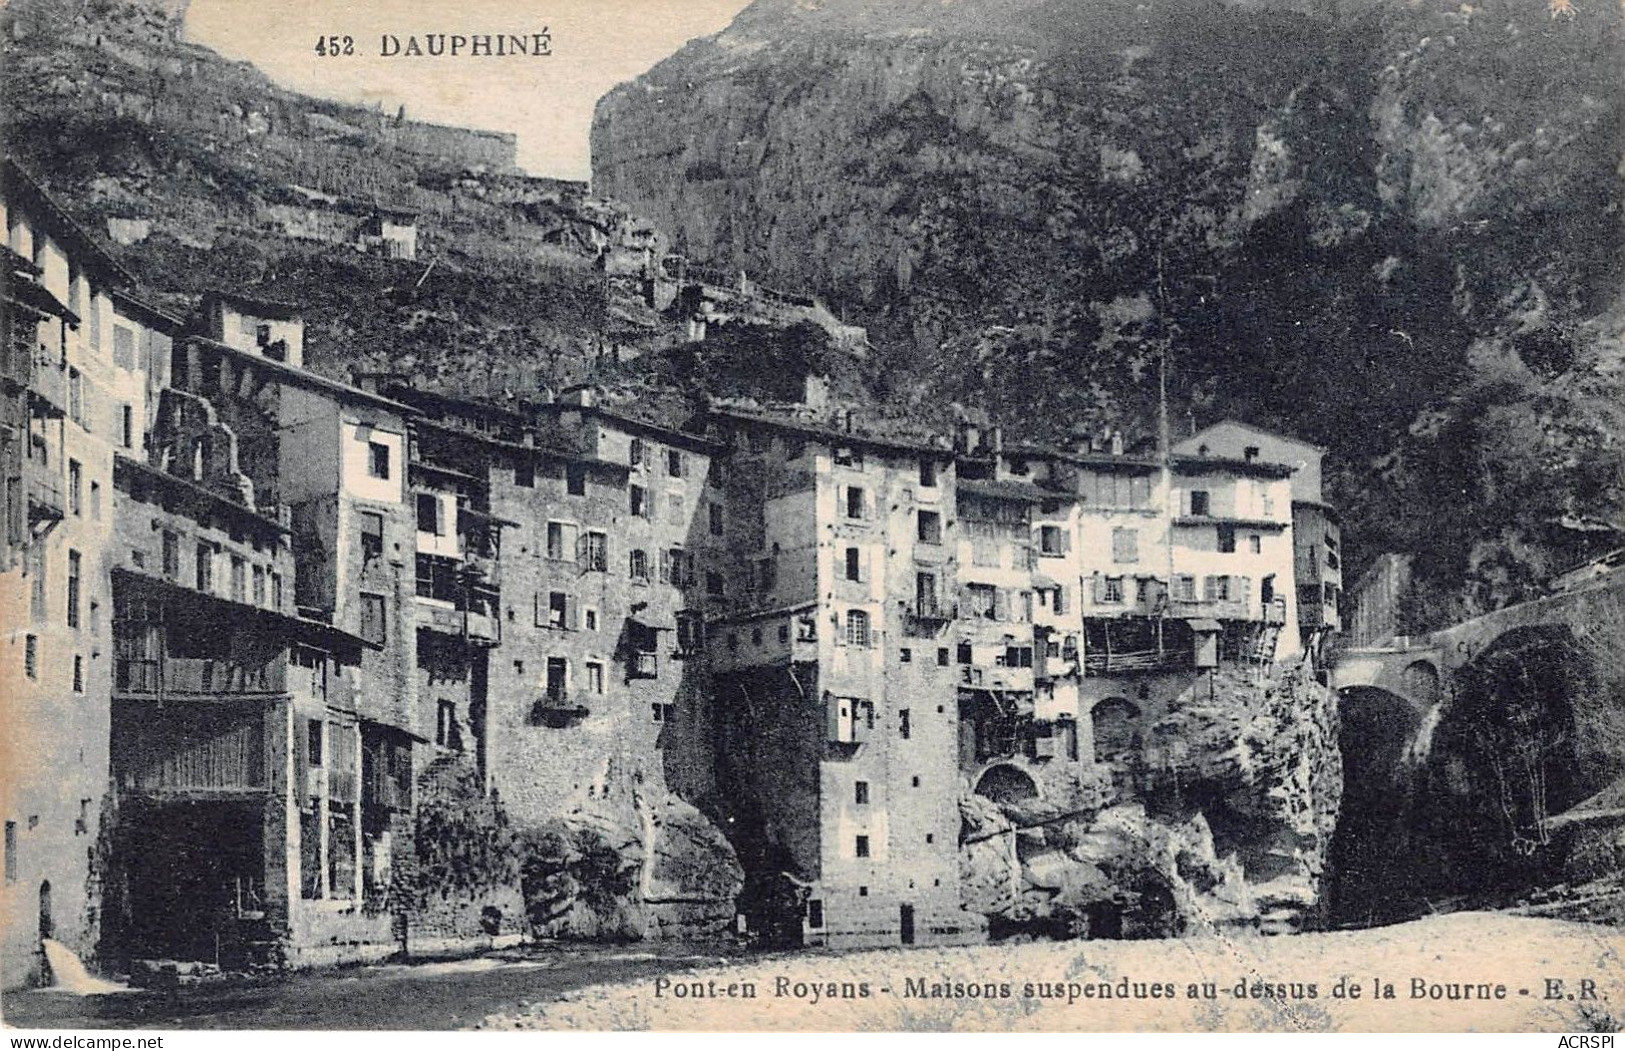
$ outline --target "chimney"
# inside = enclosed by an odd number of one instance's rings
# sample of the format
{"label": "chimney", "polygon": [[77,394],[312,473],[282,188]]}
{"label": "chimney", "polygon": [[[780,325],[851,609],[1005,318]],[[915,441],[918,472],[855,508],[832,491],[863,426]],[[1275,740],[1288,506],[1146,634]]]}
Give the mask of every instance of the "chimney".
{"label": "chimney", "polygon": [[965,454],[973,454],[977,452],[980,441],[980,434],[978,426],[971,422],[966,421],[960,423],[958,435],[958,451]]}
{"label": "chimney", "polygon": [[990,438],[991,450],[994,454],[1002,453],[1003,449],[1002,430],[1002,425],[996,424],[991,427],[989,435]]}
{"label": "chimney", "polygon": [[582,384],[568,388],[561,392],[558,398],[559,403],[583,407],[592,407],[595,403],[595,389],[589,384]]}
{"label": "chimney", "polygon": [[1124,451],[1124,442],[1121,430],[1114,430],[1111,435],[1110,444],[1110,450],[1112,455],[1122,455]]}

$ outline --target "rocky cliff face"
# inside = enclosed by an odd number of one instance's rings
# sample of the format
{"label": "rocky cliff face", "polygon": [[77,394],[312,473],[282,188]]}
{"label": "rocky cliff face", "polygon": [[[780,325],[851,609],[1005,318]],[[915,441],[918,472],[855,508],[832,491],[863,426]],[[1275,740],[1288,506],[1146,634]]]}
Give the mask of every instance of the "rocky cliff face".
{"label": "rocky cliff face", "polygon": [[[1078,422],[1148,430],[1158,354],[1169,347],[1178,418],[1238,414],[1330,445],[1332,495],[1348,512],[1355,551],[1418,550],[1422,575],[1454,594],[1468,584],[1462,612],[1501,604],[1599,538],[1556,523],[1588,516],[1619,522],[1622,502],[1609,401],[1619,401],[1622,183],[1621,7],[1610,0],[1297,4],[1172,0],[1067,4],[1034,0],[955,0],[951,3],[758,0],[724,33],[695,43],[601,101],[594,127],[595,188],[654,216],[689,256],[823,293],[871,329],[881,390],[927,414],[966,400],[1056,437]],[[1433,527],[1441,510],[1473,524],[1446,538]]]}
{"label": "rocky cliff face", "polygon": [[1231,666],[1193,684],[1147,732],[1144,750],[1114,771],[1111,785],[1079,806],[1076,801],[998,803],[976,795],[962,799],[961,873],[964,907],[988,916],[993,934],[1021,931],[1101,937],[1162,937],[1224,929],[1259,929],[1278,934],[1315,924],[1321,918],[1321,890],[1343,789],[1335,697],[1300,665],[1269,673]]}

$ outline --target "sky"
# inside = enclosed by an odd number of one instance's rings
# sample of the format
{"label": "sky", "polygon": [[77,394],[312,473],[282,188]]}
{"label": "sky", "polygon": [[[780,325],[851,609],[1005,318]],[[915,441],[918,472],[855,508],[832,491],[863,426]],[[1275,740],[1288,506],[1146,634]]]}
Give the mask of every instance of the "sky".
{"label": "sky", "polygon": [[[192,0],[186,19],[186,39],[255,65],[283,87],[309,94],[368,105],[379,101],[391,112],[404,103],[409,118],[518,133],[518,163],[533,174],[585,180],[590,173],[589,134],[594,103],[611,88],[642,73],[692,38],[722,30],[748,0],[448,0],[439,4],[415,0]],[[425,34],[533,33],[550,31],[553,53],[546,58],[381,57],[381,35],[423,38]],[[323,57],[314,51],[317,39],[334,35],[354,38],[354,56]]]}

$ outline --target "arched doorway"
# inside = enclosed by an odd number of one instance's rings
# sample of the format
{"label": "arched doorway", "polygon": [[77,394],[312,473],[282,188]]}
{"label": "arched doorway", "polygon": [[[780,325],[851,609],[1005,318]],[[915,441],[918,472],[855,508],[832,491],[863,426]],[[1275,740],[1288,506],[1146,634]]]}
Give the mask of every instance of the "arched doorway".
{"label": "arched doorway", "polygon": [[50,882],[46,880],[41,883],[39,890],[38,917],[38,924],[39,938],[42,940],[54,938],[54,920],[52,912],[52,891]]}
{"label": "arched doorway", "polygon": [[1136,705],[1123,697],[1111,697],[1098,702],[1091,711],[1095,760],[1098,764],[1127,758],[1139,748],[1141,711]]}
{"label": "arched doorway", "polygon": [[1037,785],[1031,776],[1016,766],[1005,764],[1000,764],[988,768],[978,781],[975,790],[977,794],[1001,804],[1015,803],[1038,798]]}

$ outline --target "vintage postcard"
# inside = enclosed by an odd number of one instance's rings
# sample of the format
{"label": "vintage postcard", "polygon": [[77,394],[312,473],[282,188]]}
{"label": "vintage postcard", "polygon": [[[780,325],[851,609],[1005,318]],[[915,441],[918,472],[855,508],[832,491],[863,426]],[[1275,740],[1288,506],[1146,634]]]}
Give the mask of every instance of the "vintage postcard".
{"label": "vintage postcard", "polygon": [[12,0],[0,6],[5,256],[0,356],[0,932],[0,1009],[13,1029],[1546,1032],[1609,1048],[1625,1009],[1625,8],[1615,0],[476,0]]}

